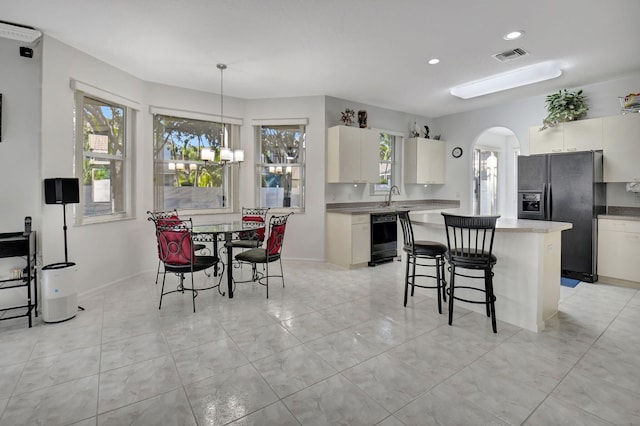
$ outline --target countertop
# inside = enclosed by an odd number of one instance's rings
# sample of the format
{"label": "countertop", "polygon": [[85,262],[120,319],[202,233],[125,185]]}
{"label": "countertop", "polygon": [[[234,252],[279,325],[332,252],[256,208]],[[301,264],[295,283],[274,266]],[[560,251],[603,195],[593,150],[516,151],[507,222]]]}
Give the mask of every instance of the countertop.
{"label": "countertop", "polygon": [[[573,228],[572,223],[520,219],[502,218],[498,218],[496,225],[496,232],[532,233],[546,233],[557,232]],[[444,219],[441,214],[431,213],[425,213],[421,214],[416,214],[411,216],[413,225],[424,225],[429,226],[444,227]]]}
{"label": "countertop", "polygon": [[640,221],[640,216],[617,215],[613,215],[607,214],[605,215],[598,215],[598,219],[622,220],[636,221]]}
{"label": "countertop", "polygon": [[342,203],[326,204],[326,213],[352,214],[359,214],[382,213],[395,212],[399,210],[422,211],[450,209],[459,208],[459,201],[439,200],[399,200],[394,202],[389,206],[384,205],[384,203],[372,203],[368,202],[360,203]]}

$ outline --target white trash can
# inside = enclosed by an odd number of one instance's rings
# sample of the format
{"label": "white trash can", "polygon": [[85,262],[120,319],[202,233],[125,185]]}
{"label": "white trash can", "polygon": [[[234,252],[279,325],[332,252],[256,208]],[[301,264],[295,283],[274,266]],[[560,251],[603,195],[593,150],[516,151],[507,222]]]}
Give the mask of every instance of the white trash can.
{"label": "white trash can", "polygon": [[64,321],[73,318],[77,313],[78,309],[76,283],[77,275],[77,267],[75,263],[71,262],[62,262],[47,265],[41,268],[41,296],[42,316],[44,322],[52,323]]}

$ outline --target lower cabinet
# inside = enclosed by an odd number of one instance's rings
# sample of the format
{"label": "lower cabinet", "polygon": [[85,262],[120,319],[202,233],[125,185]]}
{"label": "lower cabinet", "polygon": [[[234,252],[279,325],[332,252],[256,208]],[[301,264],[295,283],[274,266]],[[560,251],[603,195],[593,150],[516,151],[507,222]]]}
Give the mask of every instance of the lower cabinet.
{"label": "lower cabinet", "polygon": [[605,282],[609,278],[640,283],[640,221],[630,220],[604,219],[598,219],[598,270],[599,280]]}
{"label": "lower cabinet", "polygon": [[370,260],[370,248],[371,244],[370,229],[370,214],[355,214],[327,213],[326,243],[327,259],[331,263],[347,267],[362,266],[367,264]]}

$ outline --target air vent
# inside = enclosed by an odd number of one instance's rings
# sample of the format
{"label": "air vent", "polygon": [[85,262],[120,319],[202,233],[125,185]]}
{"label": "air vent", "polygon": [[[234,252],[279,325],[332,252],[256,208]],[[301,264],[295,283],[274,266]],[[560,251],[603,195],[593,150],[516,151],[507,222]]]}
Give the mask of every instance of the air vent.
{"label": "air vent", "polygon": [[515,48],[515,49],[492,55],[496,59],[502,62],[509,62],[518,58],[528,55],[528,53],[523,49],[519,48]]}

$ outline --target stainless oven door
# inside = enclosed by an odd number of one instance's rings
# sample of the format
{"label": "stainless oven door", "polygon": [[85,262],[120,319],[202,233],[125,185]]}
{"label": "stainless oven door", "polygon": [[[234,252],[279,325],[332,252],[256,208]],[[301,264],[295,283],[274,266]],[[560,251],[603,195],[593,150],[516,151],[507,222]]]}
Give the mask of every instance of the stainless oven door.
{"label": "stainless oven door", "polygon": [[520,191],[518,194],[518,219],[547,220],[546,197],[545,191]]}

